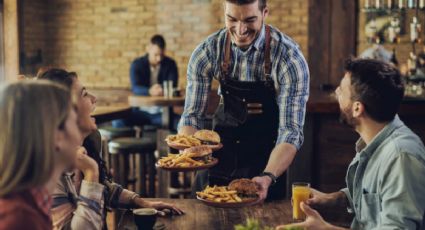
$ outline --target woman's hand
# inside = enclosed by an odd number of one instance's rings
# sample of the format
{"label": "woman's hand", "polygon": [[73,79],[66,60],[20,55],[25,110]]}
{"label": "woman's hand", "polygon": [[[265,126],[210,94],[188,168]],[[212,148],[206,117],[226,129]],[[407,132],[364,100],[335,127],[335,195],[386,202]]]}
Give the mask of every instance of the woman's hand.
{"label": "woman's hand", "polygon": [[180,215],[184,214],[184,211],[172,204],[160,201],[147,201],[141,198],[136,198],[134,202],[135,202],[136,205],[142,208],[153,208],[159,211],[161,211],[163,212],[159,214],[162,215],[166,215],[166,212],[170,212],[172,214]]}
{"label": "woman's hand", "polygon": [[80,147],[77,151],[77,153],[76,168],[80,170],[84,175],[84,180],[92,182],[98,182],[99,180],[99,174],[98,165],[96,161],[87,155],[87,151],[84,147]]}

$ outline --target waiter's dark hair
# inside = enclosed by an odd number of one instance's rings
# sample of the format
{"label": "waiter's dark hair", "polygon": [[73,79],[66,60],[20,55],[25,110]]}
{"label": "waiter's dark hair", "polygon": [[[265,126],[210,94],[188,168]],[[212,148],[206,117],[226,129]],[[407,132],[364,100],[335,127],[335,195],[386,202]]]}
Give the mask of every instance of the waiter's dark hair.
{"label": "waiter's dark hair", "polygon": [[255,2],[258,1],[258,4],[259,8],[261,11],[264,10],[267,5],[267,0],[227,0],[225,1],[231,3],[235,4],[240,5],[250,4]]}
{"label": "waiter's dark hair", "polygon": [[364,105],[366,113],[374,120],[378,122],[387,122],[393,120],[398,110],[400,104],[404,95],[404,87],[399,70],[390,64],[381,61],[369,59],[355,59],[351,58],[346,61],[345,65],[345,69],[351,76],[351,88],[352,100],[359,101]]}
{"label": "waiter's dark hair", "polygon": [[156,45],[161,49],[164,50],[166,46],[166,44],[165,40],[162,35],[157,35],[159,34],[155,35],[151,38],[151,44]]}

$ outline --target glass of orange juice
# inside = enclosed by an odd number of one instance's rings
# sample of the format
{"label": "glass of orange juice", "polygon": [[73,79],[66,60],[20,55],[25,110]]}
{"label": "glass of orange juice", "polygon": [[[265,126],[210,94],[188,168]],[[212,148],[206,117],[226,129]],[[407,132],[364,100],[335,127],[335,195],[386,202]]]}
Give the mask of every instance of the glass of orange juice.
{"label": "glass of orange juice", "polygon": [[309,199],[311,193],[310,188],[310,184],[305,182],[296,182],[292,184],[292,197],[293,215],[293,219],[296,220],[305,220],[306,217],[303,211],[301,210],[300,205],[301,202],[304,202]]}

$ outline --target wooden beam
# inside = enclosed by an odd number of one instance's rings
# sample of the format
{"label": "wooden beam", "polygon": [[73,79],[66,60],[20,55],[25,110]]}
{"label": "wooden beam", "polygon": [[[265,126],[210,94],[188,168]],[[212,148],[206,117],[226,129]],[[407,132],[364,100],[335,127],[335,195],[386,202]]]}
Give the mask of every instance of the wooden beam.
{"label": "wooden beam", "polygon": [[12,81],[16,80],[19,73],[19,45],[18,22],[18,0],[4,0],[3,8],[4,10],[4,48],[5,54],[4,52],[5,62],[5,81]]}

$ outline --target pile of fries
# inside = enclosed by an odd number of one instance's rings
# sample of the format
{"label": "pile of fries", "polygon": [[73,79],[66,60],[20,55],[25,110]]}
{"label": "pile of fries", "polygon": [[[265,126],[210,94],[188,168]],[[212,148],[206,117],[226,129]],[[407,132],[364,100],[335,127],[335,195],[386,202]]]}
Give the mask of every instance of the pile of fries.
{"label": "pile of fries", "polygon": [[187,154],[168,154],[168,156],[166,157],[162,157],[158,162],[159,166],[169,168],[181,168],[196,167],[200,166],[205,165],[205,162],[201,161],[194,160],[186,155]]}
{"label": "pile of fries", "polygon": [[221,203],[231,203],[242,202],[242,199],[237,195],[237,191],[235,190],[230,190],[225,186],[212,186],[214,187],[207,186],[204,190],[200,192],[196,192],[197,196],[203,199],[205,199],[209,201]]}
{"label": "pile of fries", "polygon": [[202,145],[200,140],[193,137],[194,136],[190,136],[178,134],[176,135],[170,135],[165,139],[167,143],[170,143],[178,145],[186,146],[190,147]]}

